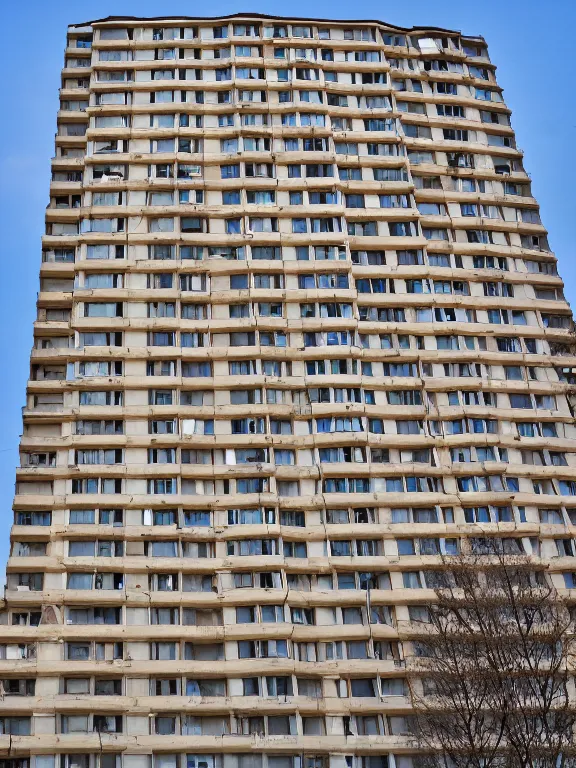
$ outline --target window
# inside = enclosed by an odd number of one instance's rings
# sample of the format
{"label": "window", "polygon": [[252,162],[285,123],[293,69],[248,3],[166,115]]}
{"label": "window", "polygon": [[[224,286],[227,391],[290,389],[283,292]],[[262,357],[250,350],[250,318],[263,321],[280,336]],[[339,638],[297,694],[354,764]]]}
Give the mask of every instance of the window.
{"label": "window", "polygon": [[378,689],[377,680],[374,678],[359,678],[350,680],[350,697],[372,698],[378,696]]}

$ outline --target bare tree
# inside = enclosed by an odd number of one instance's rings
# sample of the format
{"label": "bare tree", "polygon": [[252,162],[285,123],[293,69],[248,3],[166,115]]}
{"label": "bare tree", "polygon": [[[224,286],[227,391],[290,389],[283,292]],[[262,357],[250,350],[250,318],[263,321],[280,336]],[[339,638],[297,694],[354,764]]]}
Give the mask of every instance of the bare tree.
{"label": "bare tree", "polygon": [[414,716],[413,725],[418,746],[424,755],[418,762],[418,766],[446,766],[452,768],[574,768],[576,761],[575,725],[576,715],[570,693],[571,686],[568,662],[571,654],[572,624],[569,608],[550,582],[544,565],[528,557],[507,554],[503,539],[477,539],[474,553],[444,558],[441,568],[433,572],[436,600],[429,608],[430,622],[422,625],[414,639],[414,654],[407,667]]}

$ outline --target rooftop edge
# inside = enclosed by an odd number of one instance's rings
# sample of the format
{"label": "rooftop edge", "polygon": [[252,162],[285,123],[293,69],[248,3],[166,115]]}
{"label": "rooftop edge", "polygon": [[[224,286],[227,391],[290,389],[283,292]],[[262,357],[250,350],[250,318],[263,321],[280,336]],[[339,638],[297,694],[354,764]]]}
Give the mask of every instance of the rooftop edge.
{"label": "rooftop edge", "polygon": [[246,12],[217,16],[181,16],[181,15],[150,17],[124,16],[111,16],[75,24],[68,25],[69,29],[108,22],[127,21],[140,21],[144,22],[155,21],[183,20],[188,21],[214,21],[251,18],[265,20],[304,21],[309,22],[355,24],[377,24],[395,30],[403,32],[426,31],[454,34],[467,38],[485,41],[481,35],[464,35],[459,31],[437,27],[425,26],[404,27],[379,20],[369,19],[331,19],[299,16],[295,17]]}

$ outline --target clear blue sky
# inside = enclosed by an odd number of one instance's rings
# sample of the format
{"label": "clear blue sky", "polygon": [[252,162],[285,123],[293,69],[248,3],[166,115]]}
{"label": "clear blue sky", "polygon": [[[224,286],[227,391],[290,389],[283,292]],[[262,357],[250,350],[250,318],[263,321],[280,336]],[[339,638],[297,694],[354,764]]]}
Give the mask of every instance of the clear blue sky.
{"label": "clear blue sky", "polygon": [[337,0],[274,2],[267,0],[241,0],[199,4],[177,0],[68,0],[7,0],[2,18],[4,34],[0,49],[3,93],[0,132],[0,222],[3,276],[0,282],[0,339],[3,364],[0,433],[0,574],[7,556],[18,439],[21,432],[21,408],[25,400],[25,384],[28,374],[44,212],[47,201],[60,76],[67,25],[110,15],[157,16],[164,14],[193,16],[253,12],[348,19],[376,19],[402,26],[423,25],[439,26],[485,37],[508,106],[512,109],[518,144],[526,153],[525,167],[533,179],[533,192],[541,205],[543,222],[549,230],[551,246],[558,256],[568,298],[576,305],[576,256],[572,231],[576,217],[573,190],[576,177],[576,100],[574,96],[574,56],[573,31],[576,25],[576,4],[571,0],[415,0],[388,4],[364,0],[348,3]]}

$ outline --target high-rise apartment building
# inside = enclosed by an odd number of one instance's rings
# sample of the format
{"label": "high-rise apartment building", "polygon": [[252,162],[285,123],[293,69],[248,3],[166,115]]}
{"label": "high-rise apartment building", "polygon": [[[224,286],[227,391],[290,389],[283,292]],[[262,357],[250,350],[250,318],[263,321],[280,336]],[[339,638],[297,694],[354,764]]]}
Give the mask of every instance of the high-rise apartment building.
{"label": "high-rise apartment building", "polygon": [[382,23],[275,18],[241,14],[217,19],[115,17],[69,27],[41,271],[41,279],[0,639],[3,692],[0,717],[2,768],[408,768],[416,764],[409,731],[406,671],[414,629],[426,620],[441,554],[483,550],[487,537],[499,537],[507,550],[550,560],[550,577],[560,591],[576,585],[576,433],[569,395],[576,379],[571,315],[484,40],[430,27],[405,30]]}

